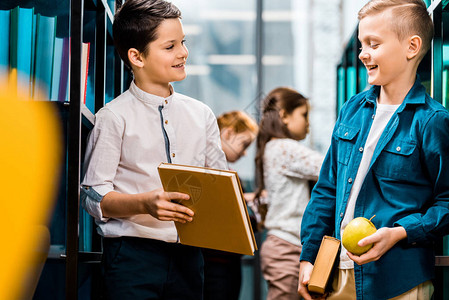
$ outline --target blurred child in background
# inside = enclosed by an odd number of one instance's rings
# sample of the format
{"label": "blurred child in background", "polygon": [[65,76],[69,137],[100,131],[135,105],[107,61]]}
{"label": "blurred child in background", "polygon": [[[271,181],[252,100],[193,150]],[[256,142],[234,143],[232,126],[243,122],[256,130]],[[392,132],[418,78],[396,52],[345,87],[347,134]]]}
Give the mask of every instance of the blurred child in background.
{"label": "blurred child in background", "polygon": [[[241,254],[232,253],[209,249],[203,249],[204,263],[204,300],[237,300],[239,297],[241,282]],[[258,129],[257,123],[245,113],[241,111],[230,111],[219,116],[217,119],[220,132],[222,147],[228,162],[233,163],[246,154],[246,150],[256,137]]]}
{"label": "blurred child in background", "polygon": [[263,101],[262,112],[262,117],[257,138],[256,173],[257,186],[256,199],[260,199],[263,189],[267,190],[265,209],[258,210],[267,212],[262,218],[263,224],[267,231],[267,237],[261,248],[261,265],[263,274],[268,283],[268,300],[295,299],[301,299],[297,293],[299,266],[299,258],[301,250],[300,239],[300,229],[303,213],[310,199],[309,180],[317,181],[323,159],[322,155],[297,142],[305,139],[309,129],[308,113],[309,109],[308,100],[295,90],[285,87],[280,87],[271,91]]}

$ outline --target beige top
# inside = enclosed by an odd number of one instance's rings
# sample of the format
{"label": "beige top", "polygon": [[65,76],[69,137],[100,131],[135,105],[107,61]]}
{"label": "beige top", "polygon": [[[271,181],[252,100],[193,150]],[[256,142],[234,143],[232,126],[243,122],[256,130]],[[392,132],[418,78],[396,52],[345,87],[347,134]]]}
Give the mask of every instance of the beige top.
{"label": "beige top", "polygon": [[292,244],[300,246],[300,232],[302,217],[305,209],[310,199],[310,193],[308,180],[317,180],[324,157],[319,153],[310,149],[299,142],[292,139],[273,139],[266,144],[264,159],[264,173],[265,187],[267,191],[267,200],[268,210],[265,221],[265,226],[268,230],[268,234],[274,235]]}

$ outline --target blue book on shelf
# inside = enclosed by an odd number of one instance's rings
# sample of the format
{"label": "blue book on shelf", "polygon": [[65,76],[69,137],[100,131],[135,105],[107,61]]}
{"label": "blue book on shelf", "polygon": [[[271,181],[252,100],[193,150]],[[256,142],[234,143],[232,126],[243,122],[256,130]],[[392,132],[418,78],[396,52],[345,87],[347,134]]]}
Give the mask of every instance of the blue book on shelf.
{"label": "blue book on shelf", "polygon": [[4,41],[9,41],[10,21],[10,10],[0,10],[0,80],[5,81],[8,76],[9,70],[9,43]]}
{"label": "blue book on shelf", "polygon": [[63,39],[63,44],[62,55],[61,64],[60,79],[58,95],[58,101],[63,102],[67,102],[68,100],[68,91],[69,73],[70,45],[70,39],[67,37]]}
{"label": "blue book on shelf", "polygon": [[[30,73],[32,77],[34,76],[35,72],[35,64],[36,36],[36,27],[37,15],[35,14],[33,14],[33,26],[32,33],[31,52],[31,71]],[[34,84],[34,80],[30,80],[30,97],[34,96],[33,95]]]}
{"label": "blue book on shelf", "polygon": [[53,53],[53,57],[52,78],[51,87],[50,100],[54,101],[58,101],[59,88],[61,77],[62,58],[63,54],[63,46],[64,40],[65,39],[56,37],[55,39]]}
{"label": "blue book on shelf", "polygon": [[56,17],[49,17],[37,14],[36,25],[36,40],[35,61],[35,65],[33,98],[40,100],[49,100],[50,98],[51,85],[52,81],[53,59],[53,52],[55,39],[56,25]]}
{"label": "blue book on shelf", "polygon": [[[93,60],[89,59],[90,54],[91,52],[90,47],[90,43],[83,43],[82,67],[82,71],[84,74],[84,78],[82,75],[82,82],[85,86],[84,93],[84,102],[89,110],[95,115],[95,106],[94,83],[94,76],[90,75],[95,73]],[[87,51],[83,49],[87,46]],[[87,54],[87,58],[83,57]]]}
{"label": "blue book on shelf", "polygon": [[11,76],[10,80],[12,80],[14,85],[18,86],[21,92],[27,95],[31,95],[31,89],[30,85],[32,73],[31,72],[31,66],[33,31],[33,16],[34,8],[26,8],[16,7],[11,10],[10,35],[10,72]]}
{"label": "blue book on shelf", "polygon": [[107,0],[107,3],[113,15],[115,14],[115,2],[117,1],[113,0]]}
{"label": "blue book on shelf", "polygon": [[87,80],[86,87],[85,103],[87,108],[94,114],[95,114],[95,106],[94,81],[93,83],[94,79],[93,76],[88,76]]}
{"label": "blue book on shelf", "polygon": [[93,225],[92,218],[80,205],[79,220],[79,227],[80,231],[79,238],[79,250],[87,252],[88,251],[92,251],[92,237]]}

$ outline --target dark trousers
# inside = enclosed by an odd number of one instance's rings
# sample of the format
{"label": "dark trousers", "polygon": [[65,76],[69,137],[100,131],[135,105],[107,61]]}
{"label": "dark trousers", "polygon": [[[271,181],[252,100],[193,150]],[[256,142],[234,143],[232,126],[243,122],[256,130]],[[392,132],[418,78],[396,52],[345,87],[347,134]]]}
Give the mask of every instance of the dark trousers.
{"label": "dark trousers", "polygon": [[104,300],[138,300],[142,299],[177,300],[201,300],[203,292],[203,259],[200,249],[179,244],[170,243],[149,239],[129,237],[122,237],[118,238],[103,238],[103,262]]}
{"label": "dark trousers", "polygon": [[241,255],[239,254],[229,253],[207,249],[203,249],[204,263],[204,300],[238,300],[239,298],[241,283]]}

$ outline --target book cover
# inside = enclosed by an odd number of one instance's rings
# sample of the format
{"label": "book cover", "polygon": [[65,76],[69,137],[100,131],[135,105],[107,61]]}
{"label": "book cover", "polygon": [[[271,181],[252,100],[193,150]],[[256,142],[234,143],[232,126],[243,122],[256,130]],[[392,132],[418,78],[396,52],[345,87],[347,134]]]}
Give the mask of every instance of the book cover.
{"label": "book cover", "polygon": [[90,43],[82,43],[81,64],[81,94],[80,92],[81,98],[81,103],[86,104],[86,91],[87,85],[89,60],[90,48]]}
{"label": "book cover", "polygon": [[53,62],[53,55],[55,38],[56,28],[56,17],[49,17],[38,14],[36,22],[36,38],[35,61],[35,69],[34,78],[35,80],[33,94],[33,98],[37,100],[50,100],[52,78]]}
{"label": "book cover", "polygon": [[33,26],[32,31],[31,50],[31,69],[30,73],[32,78],[29,82],[30,93],[29,97],[33,97],[34,82],[33,77],[35,73],[36,57],[36,44],[37,16],[36,14],[33,14],[33,21],[32,19]]}
{"label": "book cover", "polygon": [[333,270],[336,265],[337,258],[339,254],[340,246],[340,240],[329,236],[324,236],[321,243],[314,265],[313,269],[308,285],[308,291],[314,293],[323,294],[328,291],[329,286],[327,285],[332,284],[331,279]]}
{"label": "book cover", "polygon": [[63,38],[60,38],[56,37],[54,42],[53,55],[52,72],[52,76],[50,96],[50,100],[55,101],[59,100],[58,99],[59,88],[61,77],[62,58],[63,52]]}
{"label": "book cover", "polygon": [[32,90],[30,85],[32,74],[31,72],[32,68],[32,53],[33,27],[34,25],[33,20],[34,8],[22,8],[18,6],[10,11],[10,47],[9,51],[10,59],[10,85],[12,89],[17,91],[19,88],[22,95],[31,95]]}
{"label": "book cover", "polygon": [[68,90],[69,74],[69,70],[70,48],[70,39],[66,36],[63,40],[62,52],[61,65],[60,78],[58,96],[58,101],[63,102],[67,102],[68,100]]}
{"label": "book cover", "polygon": [[79,219],[79,250],[82,251],[87,252],[92,251],[92,238],[93,226],[92,217],[83,209],[81,205],[80,204]]}
{"label": "book cover", "polygon": [[0,77],[2,81],[6,80],[8,76],[9,68],[9,43],[3,41],[9,41],[10,21],[10,10],[0,10],[0,41],[2,41],[0,44]]}
{"label": "book cover", "polygon": [[181,244],[226,251],[249,255],[253,255],[257,247],[237,173],[233,171],[212,169],[208,168],[162,163],[158,168],[161,181],[165,191],[186,193],[190,195],[190,199],[181,203],[195,212],[192,222],[183,224],[175,222]]}

